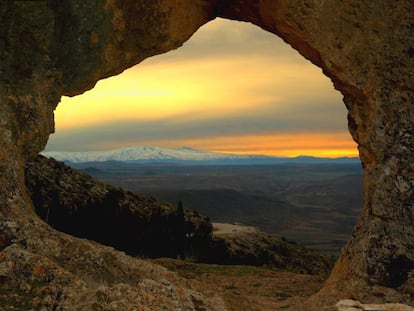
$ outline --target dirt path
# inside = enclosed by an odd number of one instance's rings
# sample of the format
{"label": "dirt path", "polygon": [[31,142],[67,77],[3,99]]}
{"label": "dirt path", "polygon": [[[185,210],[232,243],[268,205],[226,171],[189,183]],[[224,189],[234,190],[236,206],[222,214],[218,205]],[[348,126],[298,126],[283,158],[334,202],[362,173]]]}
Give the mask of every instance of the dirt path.
{"label": "dirt path", "polygon": [[213,223],[213,234],[216,235],[232,234],[242,232],[255,232],[259,231],[254,227],[250,226],[245,226],[240,224],[234,223],[233,224],[227,223]]}

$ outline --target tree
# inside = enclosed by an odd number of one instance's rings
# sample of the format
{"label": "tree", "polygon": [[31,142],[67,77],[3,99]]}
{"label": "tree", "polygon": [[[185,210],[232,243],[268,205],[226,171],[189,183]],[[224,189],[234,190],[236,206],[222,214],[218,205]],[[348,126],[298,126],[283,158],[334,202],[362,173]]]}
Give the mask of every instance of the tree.
{"label": "tree", "polygon": [[177,255],[183,258],[185,257],[186,247],[186,222],[183,205],[181,200],[180,199],[177,205],[176,215],[176,223],[177,243],[176,245]]}

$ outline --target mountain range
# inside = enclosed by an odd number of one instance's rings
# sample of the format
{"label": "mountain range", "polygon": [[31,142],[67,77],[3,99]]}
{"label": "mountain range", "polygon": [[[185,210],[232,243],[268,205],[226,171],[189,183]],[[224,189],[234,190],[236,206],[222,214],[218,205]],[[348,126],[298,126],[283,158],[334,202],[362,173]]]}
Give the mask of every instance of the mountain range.
{"label": "mountain range", "polygon": [[359,163],[359,158],[342,157],[340,158],[322,158],[310,156],[300,156],[291,158],[259,155],[239,155],[222,153],[200,150],[187,147],[182,147],[174,149],[170,149],[150,146],[144,146],[140,147],[130,147],[104,151],[67,152],[55,151],[44,151],[42,154],[60,161],[76,163],[89,162],[97,162],[114,161],[125,162],[146,163],[150,162],[167,163],[183,162],[187,163],[192,162],[199,164],[272,164],[297,163],[309,163],[313,164],[334,163]]}

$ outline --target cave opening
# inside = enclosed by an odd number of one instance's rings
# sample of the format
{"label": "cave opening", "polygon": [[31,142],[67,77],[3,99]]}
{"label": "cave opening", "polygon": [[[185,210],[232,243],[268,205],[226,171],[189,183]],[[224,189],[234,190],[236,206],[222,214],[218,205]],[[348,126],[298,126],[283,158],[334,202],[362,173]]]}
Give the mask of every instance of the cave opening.
{"label": "cave opening", "polygon": [[188,146],[204,150],[234,153],[264,154],[289,157],[303,155],[326,157],[357,156],[356,147],[349,134],[344,117],[347,113],[340,93],[332,88],[332,82],[316,67],[276,36],[249,23],[239,22],[217,18],[199,29],[184,45],[175,51],[149,58],[118,76],[99,81],[95,88],[83,94],[70,98],[64,96],[55,113],[56,133],[50,136],[46,151],[85,151],[114,149],[118,147],[152,145],[169,148]]}
{"label": "cave opening", "polygon": [[[158,156],[164,151],[158,147],[184,151],[188,148],[241,155],[250,154],[293,158],[298,156],[333,157],[357,156],[357,151],[344,122],[346,113],[341,94],[334,89],[330,80],[316,67],[276,36],[251,24],[221,19],[217,19],[201,27],[180,49],[148,59],[118,76],[99,81],[93,90],[72,98],[64,97],[56,112],[56,133],[50,137],[45,153],[61,160],[84,162],[121,159],[116,157],[104,158],[105,154],[111,154],[110,150],[145,146],[147,154]],[[362,207],[362,173],[358,164],[350,168],[329,166],[327,172],[318,172],[319,166],[304,177],[299,174],[300,169],[295,168],[295,177],[280,189],[262,189],[279,172],[261,173],[261,183],[250,174],[243,176],[243,187],[236,188],[237,195],[221,192],[216,193],[227,205],[242,201],[239,194],[248,188],[251,196],[282,192],[289,200],[284,208],[288,218],[298,217],[291,207],[312,211],[311,226],[305,223],[307,212],[300,216],[304,219],[299,224],[289,220],[287,224],[277,223],[264,224],[263,219],[249,221],[266,231],[336,255],[347,239]],[[189,182],[172,178],[175,188],[158,181],[154,187],[154,175],[160,174],[158,168],[145,168],[141,177],[115,178],[109,178],[96,171],[91,170],[91,164],[76,164],[75,166],[94,176],[128,189],[175,202],[185,197],[191,209],[196,209],[200,202],[180,190],[206,191],[202,187],[212,187],[189,178]],[[217,178],[217,168],[213,183],[219,184],[220,190],[236,186],[226,178]],[[203,206],[201,211],[216,220],[232,220],[218,217],[217,213]],[[263,217],[267,217],[268,202],[249,201],[250,197],[244,201],[261,205]],[[299,189],[293,193],[286,190],[294,184],[300,184]],[[271,194],[270,200],[281,200],[280,196]],[[185,171],[183,177],[195,173]],[[320,240],[314,244],[315,236]],[[243,222],[243,218],[233,220]],[[87,157],[81,158],[86,151]],[[230,174],[234,179],[234,170]]]}
{"label": "cave opening", "polygon": [[[359,153],[364,167],[364,209],[359,222],[325,286],[315,299],[332,307],[336,299],[352,297],[363,301],[384,302],[395,301],[412,303],[411,282],[412,244],[413,229],[410,214],[412,195],[411,188],[413,155],[412,150],[412,96],[411,81],[412,65],[410,47],[412,17],[409,13],[412,5],[406,2],[384,1],[378,4],[346,2],[340,4],[329,2],[324,3],[277,1],[189,1],[185,7],[182,1],[169,1],[139,2],[118,1],[66,2],[64,7],[48,0],[35,5],[19,1],[6,1],[2,8],[3,27],[2,36],[7,44],[1,46],[3,81],[2,119],[0,123],[4,133],[0,138],[3,148],[0,156],[3,160],[0,201],[6,225],[1,227],[6,247],[12,241],[23,241],[16,247],[37,255],[51,257],[65,249],[68,241],[74,241],[68,236],[56,234],[32,215],[32,207],[24,186],[24,164],[43,149],[53,128],[53,111],[61,95],[76,95],[92,87],[98,80],[117,74],[150,56],[176,48],[184,42],[202,25],[217,16],[251,22],[283,38],[305,57],[323,70],[341,92],[349,112],[348,118],[350,134],[358,144]],[[65,257],[53,258],[68,271],[73,272],[87,260],[79,255],[85,249],[96,249],[86,241],[76,241],[82,246],[70,254],[73,261]],[[398,288],[378,288],[378,284]],[[78,134],[79,144],[85,138]],[[96,278],[91,271],[87,277]],[[402,264],[402,273],[397,269]]]}

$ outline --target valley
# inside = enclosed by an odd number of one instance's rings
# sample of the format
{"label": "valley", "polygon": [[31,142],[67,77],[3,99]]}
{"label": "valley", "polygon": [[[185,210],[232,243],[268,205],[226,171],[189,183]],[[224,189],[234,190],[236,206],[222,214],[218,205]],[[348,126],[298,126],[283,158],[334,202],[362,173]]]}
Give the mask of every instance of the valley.
{"label": "valley", "polygon": [[180,163],[130,163],[115,161],[102,162],[70,163],[73,167],[102,181],[174,204],[181,200],[185,208],[195,210],[208,217],[214,222],[237,223],[255,227],[274,236],[284,238],[314,249],[336,256],[348,238],[357,220],[363,205],[362,182],[362,169],[358,163],[301,163],[238,165],[199,165]]}

